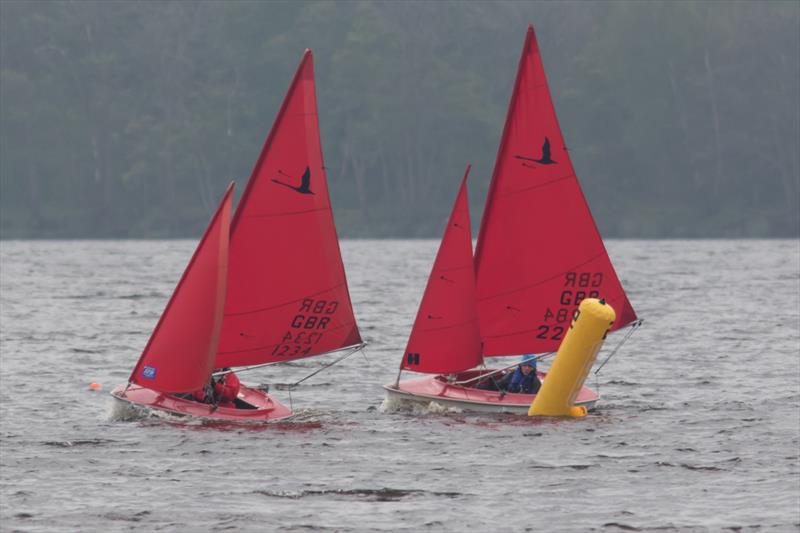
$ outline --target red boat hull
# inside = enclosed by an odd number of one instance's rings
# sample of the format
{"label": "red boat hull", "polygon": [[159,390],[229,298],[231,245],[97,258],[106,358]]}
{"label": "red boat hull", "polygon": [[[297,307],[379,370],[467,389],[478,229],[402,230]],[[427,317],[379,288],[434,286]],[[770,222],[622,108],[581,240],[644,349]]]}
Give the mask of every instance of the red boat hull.
{"label": "red boat hull", "polygon": [[[536,394],[503,393],[496,391],[483,390],[450,382],[446,376],[440,375],[431,376],[429,375],[402,381],[397,385],[392,384],[383,386],[387,391],[387,398],[407,400],[418,402],[435,402],[445,406],[470,411],[502,413],[526,414]],[[591,410],[599,398],[598,394],[584,386],[580,391],[575,401],[575,405],[582,405]],[[473,370],[456,374],[454,382],[463,381],[476,377],[480,373],[488,374],[491,370],[480,371]],[[540,379],[546,379],[546,373],[538,372]]]}
{"label": "red boat hull", "polygon": [[146,408],[164,411],[174,414],[212,420],[235,421],[275,421],[287,418],[293,414],[289,408],[272,398],[264,391],[241,385],[238,399],[240,404],[248,404],[252,408],[240,408],[218,407],[162,393],[136,385],[132,385],[126,390],[126,385],[122,384],[115,388],[110,394],[118,400]]}

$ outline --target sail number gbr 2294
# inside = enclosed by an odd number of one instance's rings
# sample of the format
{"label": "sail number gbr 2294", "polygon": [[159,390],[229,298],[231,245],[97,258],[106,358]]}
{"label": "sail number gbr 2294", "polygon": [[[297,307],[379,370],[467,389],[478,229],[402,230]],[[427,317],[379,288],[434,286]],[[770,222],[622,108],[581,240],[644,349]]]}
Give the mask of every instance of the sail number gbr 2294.
{"label": "sail number gbr 2294", "polygon": [[327,300],[306,298],[302,300],[299,306],[279,344],[275,345],[272,355],[289,357],[307,355],[311,352],[312,348],[321,341],[328,326],[339,305],[338,300]]}
{"label": "sail number gbr 2294", "polygon": [[559,299],[559,305],[554,308],[548,307],[543,316],[543,323],[536,328],[536,338],[554,340],[561,340],[569,324],[575,315],[581,302],[587,298],[599,298],[603,279],[603,272],[566,272],[564,276],[564,282]]}

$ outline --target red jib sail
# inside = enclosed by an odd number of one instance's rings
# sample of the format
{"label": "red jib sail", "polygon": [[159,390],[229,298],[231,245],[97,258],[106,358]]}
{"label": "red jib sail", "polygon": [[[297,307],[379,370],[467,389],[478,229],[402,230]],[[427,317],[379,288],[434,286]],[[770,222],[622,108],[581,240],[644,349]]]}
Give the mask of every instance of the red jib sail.
{"label": "red jib sail", "polygon": [[531,25],[527,32],[476,246],[476,279],[481,333],[484,341],[484,355],[491,356],[553,351],[558,347],[581,300],[588,297],[605,298],[618,313],[613,329],[623,327],[637,318],[617,277],[584,197],[565,146],[548,87],[537,41]]}
{"label": "red jib sail", "polygon": [[429,278],[400,368],[427,373],[452,373],[472,368],[482,363],[481,345],[475,296],[475,286],[470,221],[466,182],[470,168],[468,165]]}
{"label": "red jib sail", "polygon": [[177,393],[194,391],[202,388],[208,381],[211,374],[220,334],[226,289],[231,203],[233,184],[231,183],[196,250],[175,289],[128,381],[156,391]]}
{"label": "red jib sail", "polygon": [[315,355],[361,343],[350,300],[328,193],[320,140],[312,53],[306,50],[251,175],[232,221],[227,298],[216,367],[239,366],[291,360]]}

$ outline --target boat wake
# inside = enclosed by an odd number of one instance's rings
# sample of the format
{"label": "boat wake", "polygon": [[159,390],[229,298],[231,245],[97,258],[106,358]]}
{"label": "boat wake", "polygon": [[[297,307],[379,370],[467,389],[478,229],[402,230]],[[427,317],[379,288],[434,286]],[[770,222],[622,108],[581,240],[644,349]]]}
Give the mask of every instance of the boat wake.
{"label": "boat wake", "polygon": [[426,415],[459,414],[463,412],[461,408],[446,406],[435,401],[427,401],[411,400],[403,398],[391,397],[386,397],[382,403],[379,409],[381,413],[403,413],[417,415]]}
{"label": "boat wake", "polygon": [[149,409],[130,402],[120,400],[113,398],[108,410],[107,420],[114,422],[121,421],[135,421],[153,419],[159,419],[171,422],[177,422],[175,421],[186,422],[186,417],[159,410]]}

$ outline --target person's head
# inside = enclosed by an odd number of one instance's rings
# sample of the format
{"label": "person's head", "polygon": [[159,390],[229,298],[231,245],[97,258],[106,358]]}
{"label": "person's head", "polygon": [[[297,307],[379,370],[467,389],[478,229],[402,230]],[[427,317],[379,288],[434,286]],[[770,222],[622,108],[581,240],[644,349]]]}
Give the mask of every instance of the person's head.
{"label": "person's head", "polygon": [[536,356],[532,354],[528,354],[530,355],[525,355],[519,365],[521,372],[526,376],[536,369]]}

